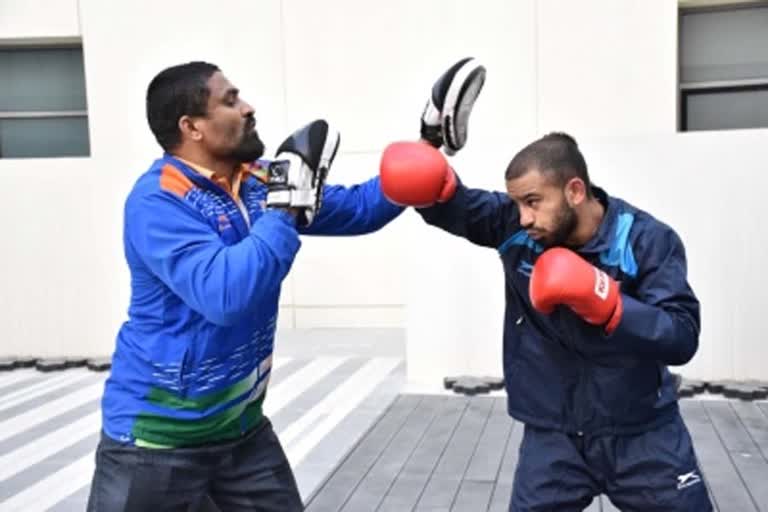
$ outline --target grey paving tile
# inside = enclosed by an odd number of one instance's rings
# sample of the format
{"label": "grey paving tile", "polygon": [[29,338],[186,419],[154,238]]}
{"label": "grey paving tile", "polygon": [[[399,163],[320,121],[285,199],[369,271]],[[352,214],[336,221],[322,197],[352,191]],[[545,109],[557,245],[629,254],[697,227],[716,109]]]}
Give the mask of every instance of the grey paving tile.
{"label": "grey paving tile", "polygon": [[16,405],[0,411],[0,421],[5,421],[14,416],[21,414],[30,410],[44,407],[46,403],[70,394],[78,390],[104,380],[103,375],[94,372],[92,375],[86,375],[84,379],[70,384],[58,385],[55,384],[43,394],[39,395],[27,400],[20,402]]}
{"label": "grey paving tile", "polygon": [[4,397],[11,393],[15,393],[35,385],[45,380],[46,375],[37,371],[25,370],[20,371],[16,369],[16,372],[12,372],[7,375],[7,377],[0,381],[0,397]]}
{"label": "grey paving tile", "polygon": [[762,453],[764,458],[768,461],[768,417],[763,413],[758,404],[750,402],[733,401],[731,406],[748,432],[752,440],[758,447]]}
{"label": "grey paving tile", "polygon": [[465,480],[483,482],[495,482],[498,477],[506,447],[514,421],[508,415],[506,409],[506,400],[502,398],[494,398],[492,411],[483,431],[464,478]]}
{"label": "grey paving tile", "polygon": [[701,402],[705,409],[710,420],[715,427],[720,436],[722,444],[731,452],[746,453],[760,456],[759,449],[751,437],[732,407],[730,401],[713,401]]}
{"label": "grey paving tile", "polygon": [[85,486],[49,509],[49,512],[82,512],[86,510],[90,486]]}
{"label": "grey paving tile", "polygon": [[704,406],[723,444],[730,453],[731,458],[754,503],[760,512],[768,512],[768,463],[728,401],[706,401]]}
{"label": "grey paving tile", "polygon": [[79,459],[95,451],[99,436],[95,434],[65,448],[46,459],[29,467],[13,476],[3,481],[0,487],[0,501],[3,501],[31,486],[51,474]]}
{"label": "grey paving tile", "polygon": [[434,401],[438,404],[438,412],[420,442],[411,455],[381,504],[379,510],[403,511],[408,510],[413,510],[424,490],[430,477],[447,446],[469,402],[466,397],[427,397],[427,400]]}
{"label": "grey paving tile", "polygon": [[463,398],[446,399],[437,418],[430,427],[423,441],[416,449],[403,470],[403,477],[422,476],[428,476],[432,474],[441,457],[448,446],[469,403],[469,399]]}
{"label": "grey paving tile", "polygon": [[406,418],[421,401],[421,397],[410,395],[401,395],[392,405],[387,412],[332,474],[320,491],[311,500],[307,506],[307,512],[327,512],[340,510],[359,484],[402,426]]}
{"label": "grey paving tile", "polygon": [[311,450],[307,454],[303,461],[294,470],[301,494],[307,502],[312,498],[321,485],[336,467],[379,420],[387,409],[397,397],[405,378],[403,367],[399,367],[382,382],[366,399],[366,405],[357,408],[349,414],[333,429]]}
{"label": "grey paving tile", "polygon": [[450,507],[454,500],[471,458],[475,450],[477,442],[488,419],[493,405],[493,399],[489,397],[476,397],[471,399],[446,449],[440,459],[418,503],[418,507]]}
{"label": "grey paving tile", "polygon": [[516,420],[513,424],[511,432],[507,442],[503,457],[498,479],[498,483],[504,485],[512,485],[519,455],[519,451],[520,445],[524,431],[524,425]]}
{"label": "grey paving tile", "polygon": [[460,475],[450,476],[452,475],[433,475],[429,480],[426,487],[417,504],[417,510],[440,508],[450,508],[455,499],[462,480]]}
{"label": "grey paving tile", "polygon": [[54,417],[49,421],[35,426],[0,442],[0,454],[8,453],[25,444],[32,443],[40,437],[59,428],[79,419],[89,414],[100,410],[100,399],[96,399],[79,406]]}
{"label": "grey paving tile", "polygon": [[[351,358],[323,377],[289,403],[285,404],[278,413],[270,417],[275,429],[280,432],[297,420],[340,386],[353,374],[369,361],[361,358]],[[272,382],[269,387],[273,387]]]}
{"label": "grey paving tile", "polygon": [[441,403],[437,400],[424,399],[407,418],[404,424],[362,481],[343,508],[342,512],[352,512],[358,510],[375,510],[383,499],[420,441],[439,410]]}
{"label": "grey paving tile", "polygon": [[452,437],[449,445],[435,468],[435,476],[450,475],[464,475],[467,469],[470,460],[475,451],[477,443],[488,420],[493,404],[493,398],[487,397],[476,397],[471,400],[461,420]]}
{"label": "grey paving tile", "polygon": [[278,368],[273,369],[270,377],[269,388],[273,388],[291,375],[313,361],[311,358],[293,358]]}
{"label": "grey paving tile", "polygon": [[451,509],[452,512],[472,512],[485,511],[489,506],[494,488],[494,482],[490,481],[472,481],[464,479],[461,484],[453,505]]}
{"label": "grey paving tile", "polygon": [[389,489],[388,493],[377,509],[377,512],[401,512],[413,510],[426,484],[427,476],[421,477],[415,476],[408,478],[397,477]]}
{"label": "grey paving tile", "polygon": [[488,509],[488,512],[508,512],[512,491],[512,483],[502,483],[496,482]]}
{"label": "grey paving tile", "polygon": [[757,509],[744,483],[740,477],[729,456],[727,449],[723,445],[701,401],[681,401],[680,406],[691,434],[696,452],[706,480],[719,509],[728,511],[755,512]]}

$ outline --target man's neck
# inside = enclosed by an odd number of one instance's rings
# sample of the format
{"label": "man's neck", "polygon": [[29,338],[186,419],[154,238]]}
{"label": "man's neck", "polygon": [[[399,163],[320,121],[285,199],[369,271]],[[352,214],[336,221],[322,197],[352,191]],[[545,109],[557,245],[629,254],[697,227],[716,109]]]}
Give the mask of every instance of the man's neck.
{"label": "man's neck", "polygon": [[210,171],[217,176],[225,176],[231,183],[235,172],[238,168],[239,164],[232,160],[215,158],[210,155],[202,154],[192,151],[179,150],[173,153],[174,156]]}
{"label": "man's neck", "polygon": [[583,209],[578,214],[578,220],[577,227],[570,238],[568,245],[576,247],[580,247],[584,245],[595,236],[601,224],[605,214],[605,208],[597,197],[592,197],[583,205]]}

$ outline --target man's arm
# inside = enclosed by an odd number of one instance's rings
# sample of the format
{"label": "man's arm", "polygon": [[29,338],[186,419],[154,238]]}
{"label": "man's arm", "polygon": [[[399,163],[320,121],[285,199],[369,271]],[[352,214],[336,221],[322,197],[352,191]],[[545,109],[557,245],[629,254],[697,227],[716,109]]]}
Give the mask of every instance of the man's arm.
{"label": "man's arm", "polygon": [[516,206],[505,194],[464,187],[443,155],[431,146],[422,142],[396,142],[387,147],[382,156],[380,172],[383,191],[389,199],[396,203],[415,207],[425,221],[455,235],[463,237],[479,245],[498,248],[504,241],[506,235],[519,228],[519,216]]}
{"label": "man's arm", "polygon": [[280,210],[269,210],[253,223],[249,236],[234,245],[227,246],[199,213],[169,192],[162,191],[130,197],[126,206],[126,241],[153,273],[188,305],[214,324],[232,325],[253,312],[265,295],[276,292],[291,266],[300,244],[294,220],[290,213]]}
{"label": "man's arm", "polygon": [[347,187],[336,185],[328,185],[324,187],[322,205],[313,222],[308,226],[299,228],[300,233],[314,235],[359,235],[373,232],[378,230],[401,214],[404,208],[388,201],[381,191],[380,181],[377,176],[360,184]]}
{"label": "man's arm", "polygon": [[566,248],[558,247],[547,249],[536,260],[531,275],[529,288],[532,305],[541,313],[550,314],[558,304],[567,306],[587,322],[602,327],[606,337],[595,341],[602,343],[613,343],[616,350],[672,365],[682,365],[689,361],[697,350],[700,321],[699,304],[687,281],[684,248],[679,238],[670,228],[663,226],[642,241],[637,254],[640,273],[634,282],[632,295],[622,292],[618,283],[603,271],[595,267],[576,253]]}
{"label": "man's arm", "polygon": [[505,240],[507,234],[516,231],[515,227],[519,227],[518,221],[519,217],[514,203],[503,193],[465,187],[457,177],[458,184],[454,196],[448,201],[426,208],[415,209],[427,223],[450,233],[464,238],[475,244],[486,247],[499,248]]}
{"label": "man's arm", "polygon": [[683,365],[693,358],[698,348],[700,325],[700,305],[687,280],[687,266],[684,246],[678,235],[671,228],[664,226],[644,247],[645,255],[640,254],[638,260],[640,266],[636,291],[632,295],[622,294],[623,315],[609,340],[614,340],[630,352],[671,365]]}

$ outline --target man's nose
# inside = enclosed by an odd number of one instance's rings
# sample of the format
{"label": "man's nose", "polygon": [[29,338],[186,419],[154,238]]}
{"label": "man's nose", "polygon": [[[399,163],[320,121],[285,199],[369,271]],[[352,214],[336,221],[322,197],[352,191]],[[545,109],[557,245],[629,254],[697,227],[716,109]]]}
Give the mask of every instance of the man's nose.
{"label": "man's nose", "polygon": [[243,100],[241,109],[242,111],[242,115],[245,117],[252,117],[255,115],[255,111],[253,107],[249,104]]}
{"label": "man's nose", "polygon": [[523,228],[527,229],[533,226],[534,222],[534,217],[532,213],[529,208],[522,208],[520,211],[520,223]]}

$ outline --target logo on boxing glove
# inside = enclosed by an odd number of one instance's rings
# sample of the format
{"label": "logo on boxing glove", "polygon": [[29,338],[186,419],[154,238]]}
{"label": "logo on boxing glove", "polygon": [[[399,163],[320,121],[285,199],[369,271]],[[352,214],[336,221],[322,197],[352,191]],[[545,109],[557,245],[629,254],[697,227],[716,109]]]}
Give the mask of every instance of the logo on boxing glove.
{"label": "logo on boxing glove", "polygon": [[607,300],[609,292],[609,278],[605,272],[594,267],[595,279],[594,292],[599,298],[603,300]]}

